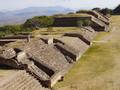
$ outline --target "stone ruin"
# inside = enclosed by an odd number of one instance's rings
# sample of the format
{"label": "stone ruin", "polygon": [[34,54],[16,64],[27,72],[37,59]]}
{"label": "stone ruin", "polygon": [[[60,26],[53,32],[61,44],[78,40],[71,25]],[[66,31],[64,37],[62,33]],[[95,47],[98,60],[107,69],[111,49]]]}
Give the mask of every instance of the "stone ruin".
{"label": "stone ruin", "polygon": [[[0,83],[0,90],[48,90],[55,85],[57,81],[63,80],[64,76],[74,64],[74,63],[80,59],[80,58],[90,46],[92,43],[92,41],[98,32],[91,26],[86,26],[88,27],[82,27],[82,31],[71,31],[59,37],[51,38],[46,38],[42,37],[38,39],[34,39],[30,41],[23,45],[20,45],[20,46],[16,48],[6,47],[0,47],[0,64],[8,65],[9,66],[18,70],[16,72],[14,75],[9,75],[10,79],[5,79],[1,80],[4,82]],[[88,13],[98,20],[104,24],[100,24],[104,26],[110,25],[109,24],[107,18],[102,15],[98,13],[93,11],[90,12],[86,12]],[[98,23],[97,21],[94,22]]]}
{"label": "stone ruin", "polygon": [[84,12],[80,13],[70,14],[60,15],[54,16],[54,20],[55,18],[54,22],[54,26],[61,27],[61,26],[64,27],[69,27],[67,26],[73,27],[78,26],[78,23],[76,22],[84,20],[88,20],[92,22],[90,25],[95,31],[109,31],[108,26],[109,28],[109,18],[108,17],[103,15],[100,13],[96,11],[85,11],[87,12],[82,13]]}

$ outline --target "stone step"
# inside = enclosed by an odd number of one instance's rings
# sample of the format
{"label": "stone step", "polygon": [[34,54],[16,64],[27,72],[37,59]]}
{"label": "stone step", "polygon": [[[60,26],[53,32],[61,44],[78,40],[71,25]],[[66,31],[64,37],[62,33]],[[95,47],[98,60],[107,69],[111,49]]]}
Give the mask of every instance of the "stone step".
{"label": "stone step", "polygon": [[42,80],[44,81],[49,79],[49,76],[43,71],[36,66],[34,65],[28,67],[29,71],[33,73],[36,77],[37,79]]}
{"label": "stone step", "polygon": [[9,79],[7,83],[7,81],[0,87],[6,88],[15,84],[16,82],[21,81],[21,78],[25,79],[24,78],[23,76],[22,78],[20,73],[24,73],[20,71],[17,72],[20,72],[16,74],[15,77]]}
{"label": "stone step", "polygon": [[[27,83],[31,78],[28,77],[27,74],[25,78],[24,72],[23,75],[20,76],[21,79],[11,84],[11,85],[9,85],[7,87],[4,87],[9,90],[12,90],[12,89],[19,90],[18,88],[19,88],[19,86],[21,86]],[[26,77],[27,77],[27,78]],[[27,80],[28,79],[28,80]],[[12,81],[11,81],[12,82]],[[21,84],[22,84],[22,85]]]}

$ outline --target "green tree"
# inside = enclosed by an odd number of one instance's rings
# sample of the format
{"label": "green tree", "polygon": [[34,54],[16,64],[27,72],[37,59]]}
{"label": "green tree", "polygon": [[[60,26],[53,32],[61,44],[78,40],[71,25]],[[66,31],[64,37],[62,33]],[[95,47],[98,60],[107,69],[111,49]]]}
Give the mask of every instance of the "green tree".
{"label": "green tree", "polygon": [[38,16],[34,17],[30,19],[29,19],[24,23],[24,27],[28,28],[37,29],[44,27],[48,27],[52,25],[54,21],[53,17],[51,16]]}
{"label": "green tree", "polygon": [[24,28],[22,25],[8,25],[0,27],[0,37],[6,36],[9,35],[13,35],[23,32],[31,32],[31,29]]}
{"label": "green tree", "polygon": [[91,21],[88,19],[82,19],[84,20],[79,20],[77,23],[78,27],[86,26],[90,26],[91,25]]}
{"label": "green tree", "polygon": [[102,8],[100,12],[104,15],[112,14],[113,13],[112,9],[107,8],[103,8],[103,10]]}

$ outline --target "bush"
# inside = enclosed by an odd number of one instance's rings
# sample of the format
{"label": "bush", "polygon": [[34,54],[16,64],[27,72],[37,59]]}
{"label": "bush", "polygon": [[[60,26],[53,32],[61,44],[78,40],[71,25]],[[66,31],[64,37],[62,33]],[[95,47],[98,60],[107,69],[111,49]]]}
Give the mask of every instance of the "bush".
{"label": "bush", "polygon": [[120,4],[113,10],[113,14],[116,15],[120,15]]}
{"label": "bush", "polygon": [[78,10],[80,11],[76,11],[76,13],[85,13],[89,11],[87,10]]}
{"label": "bush", "polygon": [[103,8],[103,10],[102,8],[100,12],[104,15],[112,14],[113,13],[112,9],[107,8]]}
{"label": "bush", "polygon": [[91,21],[86,19],[84,20],[80,20],[77,22],[78,26],[79,27],[86,26],[90,26],[91,25]]}
{"label": "bush", "polygon": [[5,25],[7,26],[0,27],[0,37],[6,36],[9,35],[13,35],[17,34],[21,32],[31,32],[31,29],[24,28],[22,25]]}
{"label": "bush", "polygon": [[52,25],[54,20],[53,21],[53,17],[51,16],[37,16],[35,17],[34,17],[30,19],[29,19],[25,22],[23,26],[26,28],[37,29],[44,27],[48,27]]}
{"label": "bush", "polygon": [[91,9],[99,12],[101,11],[101,8],[98,7]]}
{"label": "bush", "polygon": [[48,32],[52,32],[53,31],[53,27],[48,27],[47,30]]}

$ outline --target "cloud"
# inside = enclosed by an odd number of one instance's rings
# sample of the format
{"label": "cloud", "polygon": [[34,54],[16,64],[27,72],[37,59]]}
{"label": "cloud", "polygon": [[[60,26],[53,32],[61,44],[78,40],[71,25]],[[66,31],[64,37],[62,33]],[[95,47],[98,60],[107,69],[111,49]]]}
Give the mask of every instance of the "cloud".
{"label": "cloud", "polygon": [[4,9],[10,10],[23,8],[35,6],[40,6],[38,7],[45,6],[61,6],[70,8],[85,9],[89,9],[95,7],[108,7],[112,8],[119,4],[120,2],[120,0],[0,0],[0,8],[1,10]]}

